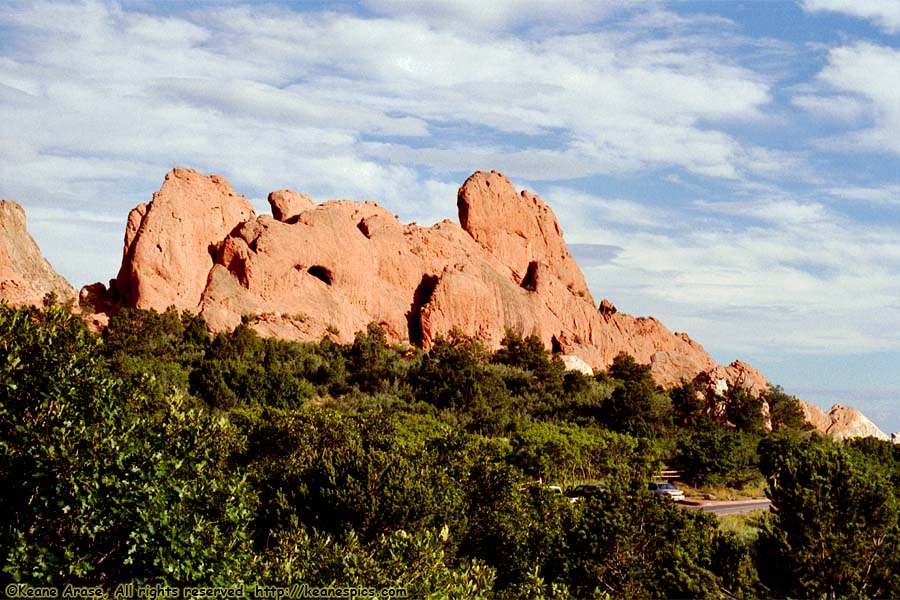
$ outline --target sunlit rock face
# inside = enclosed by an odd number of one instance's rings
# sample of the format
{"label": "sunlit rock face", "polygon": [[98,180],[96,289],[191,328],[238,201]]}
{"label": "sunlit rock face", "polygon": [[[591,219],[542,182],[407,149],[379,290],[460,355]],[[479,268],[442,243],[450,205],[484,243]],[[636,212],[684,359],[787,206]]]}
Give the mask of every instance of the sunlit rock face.
{"label": "sunlit rock face", "polygon": [[371,322],[379,323],[392,341],[406,341],[426,349],[453,330],[478,338],[494,350],[508,331],[537,336],[549,350],[580,359],[579,368],[605,369],[621,351],[650,366],[655,381],[667,387],[694,380],[699,373],[758,391],[766,387],[765,379],[750,366],[737,362],[722,368],[687,334],[671,332],[655,318],[636,318],[618,311],[608,300],[596,305],[582,273],[568,249],[553,211],[537,195],[517,190],[503,174],[477,171],[464,182],[457,194],[459,224],[446,220],[428,228],[402,222],[376,203],[334,200],[316,204],[307,196],[285,189],[268,195],[273,215],[257,215],[245,197],[237,194],[223,178],[175,168],[151,201],[132,210],[127,223],[122,265],[109,290],[95,284],[84,291],[99,306],[189,310],[201,313],[214,331],[229,330],[245,319],[261,334],[289,339],[319,339],[325,335],[346,343]]}
{"label": "sunlit rock face", "polygon": [[44,297],[47,293],[55,294],[59,302],[74,301],[77,294],[75,288],[53,269],[49,262],[43,257],[37,245],[27,230],[25,212],[19,204],[11,200],[0,200],[0,299],[15,305],[41,304]]}
{"label": "sunlit rock face", "polygon": [[864,415],[854,408],[836,404],[827,412],[815,405],[804,402],[803,407],[805,418],[819,431],[837,439],[872,436],[884,440],[891,439]]}

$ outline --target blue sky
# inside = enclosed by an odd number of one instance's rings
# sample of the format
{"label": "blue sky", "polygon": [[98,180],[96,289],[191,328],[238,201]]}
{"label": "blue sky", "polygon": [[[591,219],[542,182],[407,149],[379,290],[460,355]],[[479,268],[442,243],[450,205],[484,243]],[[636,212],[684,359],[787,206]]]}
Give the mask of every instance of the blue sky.
{"label": "blue sky", "polygon": [[268,191],[287,187],[323,199],[374,199],[406,220],[425,225],[455,215],[455,190],[474,169],[500,169],[519,187],[537,192],[553,207],[597,298],[608,298],[626,313],[657,316],[674,331],[687,331],[721,362],[746,359],[788,391],[827,408],[835,401],[859,407],[885,431],[900,431],[900,44],[900,1],[850,0],[672,2],[582,1],[368,0],[354,3],[108,2],[5,1],[0,10],[0,196],[18,200],[27,210],[30,230],[53,265],[77,286],[116,275],[127,211],[157,190],[166,171],[177,165],[223,175],[262,212]]}

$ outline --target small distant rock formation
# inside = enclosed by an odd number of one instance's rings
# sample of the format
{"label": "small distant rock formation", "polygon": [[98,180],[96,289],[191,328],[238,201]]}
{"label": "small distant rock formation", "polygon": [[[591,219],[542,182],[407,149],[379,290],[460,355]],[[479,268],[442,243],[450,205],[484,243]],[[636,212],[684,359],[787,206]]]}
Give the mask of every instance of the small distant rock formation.
{"label": "small distant rock formation", "polygon": [[891,435],[891,442],[896,444],[900,444],[900,432],[892,432]]}
{"label": "small distant rock formation", "polygon": [[864,415],[856,409],[836,404],[827,412],[815,405],[807,402],[802,402],[805,418],[819,431],[836,439],[842,439],[871,436],[886,441],[891,439]]}
{"label": "small distant rock formation", "polygon": [[19,204],[11,200],[0,200],[0,298],[14,305],[40,305],[47,293],[55,294],[59,302],[75,301],[78,291],[54,270],[50,264],[42,255],[37,245],[27,230],[25,212]]}
{"label": "small distant rock formation", "polygon": [[592,367],[578,356],[570,355],[563,355],[561,358],[566,370],[579,372],[590,377],[594,375],[594,371]]}

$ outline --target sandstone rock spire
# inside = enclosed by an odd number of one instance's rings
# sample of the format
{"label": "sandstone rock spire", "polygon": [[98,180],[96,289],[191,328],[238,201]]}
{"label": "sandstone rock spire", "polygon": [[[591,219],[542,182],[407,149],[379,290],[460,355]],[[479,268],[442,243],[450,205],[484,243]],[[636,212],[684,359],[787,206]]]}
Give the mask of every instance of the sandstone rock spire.
{"label": "sandstone rock spire", "polygon": [[170,305],[197,311],[218,244],[238,225],[255,217],[253,208],[244,196],[236,195],[228,182],[215,175],[207,176],[190,169],[177,168],[167,174],[162,187],[150,203],[137,206],[128,216],[122,265],[116,279],[116,292],[124,305],[163,311]]}

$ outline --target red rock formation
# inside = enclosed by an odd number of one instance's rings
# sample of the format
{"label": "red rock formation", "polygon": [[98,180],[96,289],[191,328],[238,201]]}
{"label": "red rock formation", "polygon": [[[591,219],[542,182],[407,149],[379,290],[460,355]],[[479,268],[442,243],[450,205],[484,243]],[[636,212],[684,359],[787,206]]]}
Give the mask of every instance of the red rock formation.
{"label": "red rock formation", "polygon": [[569,253],[553,211],[538,197],[525,191],[518,193],[506,177],[496,172],[472,174],[458,191],[459,225],[446,220],[429,228],[401,224],[392,214],[372,202],[329,201],[316,206],[307,196],[286,190],[269,194],[273,215],[255,216],[245,198],[235,195],[226,181],[178,168],[170,173],[151,203],[135,208],[128,219],[123,263],[113,287],[120,304],[162,310],[170,305],[202,313],[214,331],[234,328],[246,314],[257,316],[250,322],[261,334],[293,339],[320,339],[324,334],[346,342],[373,321],[380,323],[393,341],[406,340],[426,348],[455,328],[496,349],[508,328],[522,335],[537,335],[548,349],[579,357],[592,368],[605,368],[623,350],[650,367],[656,382],[668,386],[691,380],[704,371],[729,382],[765,388],[764,378],[742,362],[722,368],[687,334],[673,334],[654,318],[632,318],[605,301],[598,310],[577,264]]}
{"label": "red rock formation", "polygon": [[238,225],[255,217],[254,210],[245,197],[236,195],[227,181],[217,176],[206,176],[189,169],[175,169],[167,174],[161,190],[153,195],[152,203],[139,205],[129,213],[126,231],[123,263],[116,280],[116,291],[124,305],[163,311],[170,305],[185,309],[197,310],[213,261],[217,245]]}
{"label": "red rock formation", "polygon": [[294,220],[301,212],[310,208],[314,207],[314,203],[309,196],[288,190],[278,190],[270,193],[268,197],[273,216],[276,221],[287,222]]}
{"label": "red rock formation", "polygon": [[885,441],[891,439],[864,415],[854,408],[835,404],[827,413],[816,405],[805,402],[801,402],[806,420],[813,425],[815,429],[836,439],[844,439],[856,437],[865,437],[872,436]]}
{"label": "red rock formation", "polygon": [[15,305],[41,304],[45,295],[49,292],[56,294],[59,301],[63,302],[76,299],[77,292],[64,278],[55,272],[50,264],[42,255],[37,245],[27,231],[25,212],[19,204],[10,200],[0,200],[0,299]]}
{"label": "red rock formation", "polygon": [[569,252],[554,214],[539,197],[523,190],[519,195],[508,179],[498,172],[477,172],[470,176],[460,189],[457,202],[460,224],[478,243],[510,269],[516,282],[527,288],[529,274],[539,265],[546,267],[564,284],[569,291],[594,303],[581,271]]}

